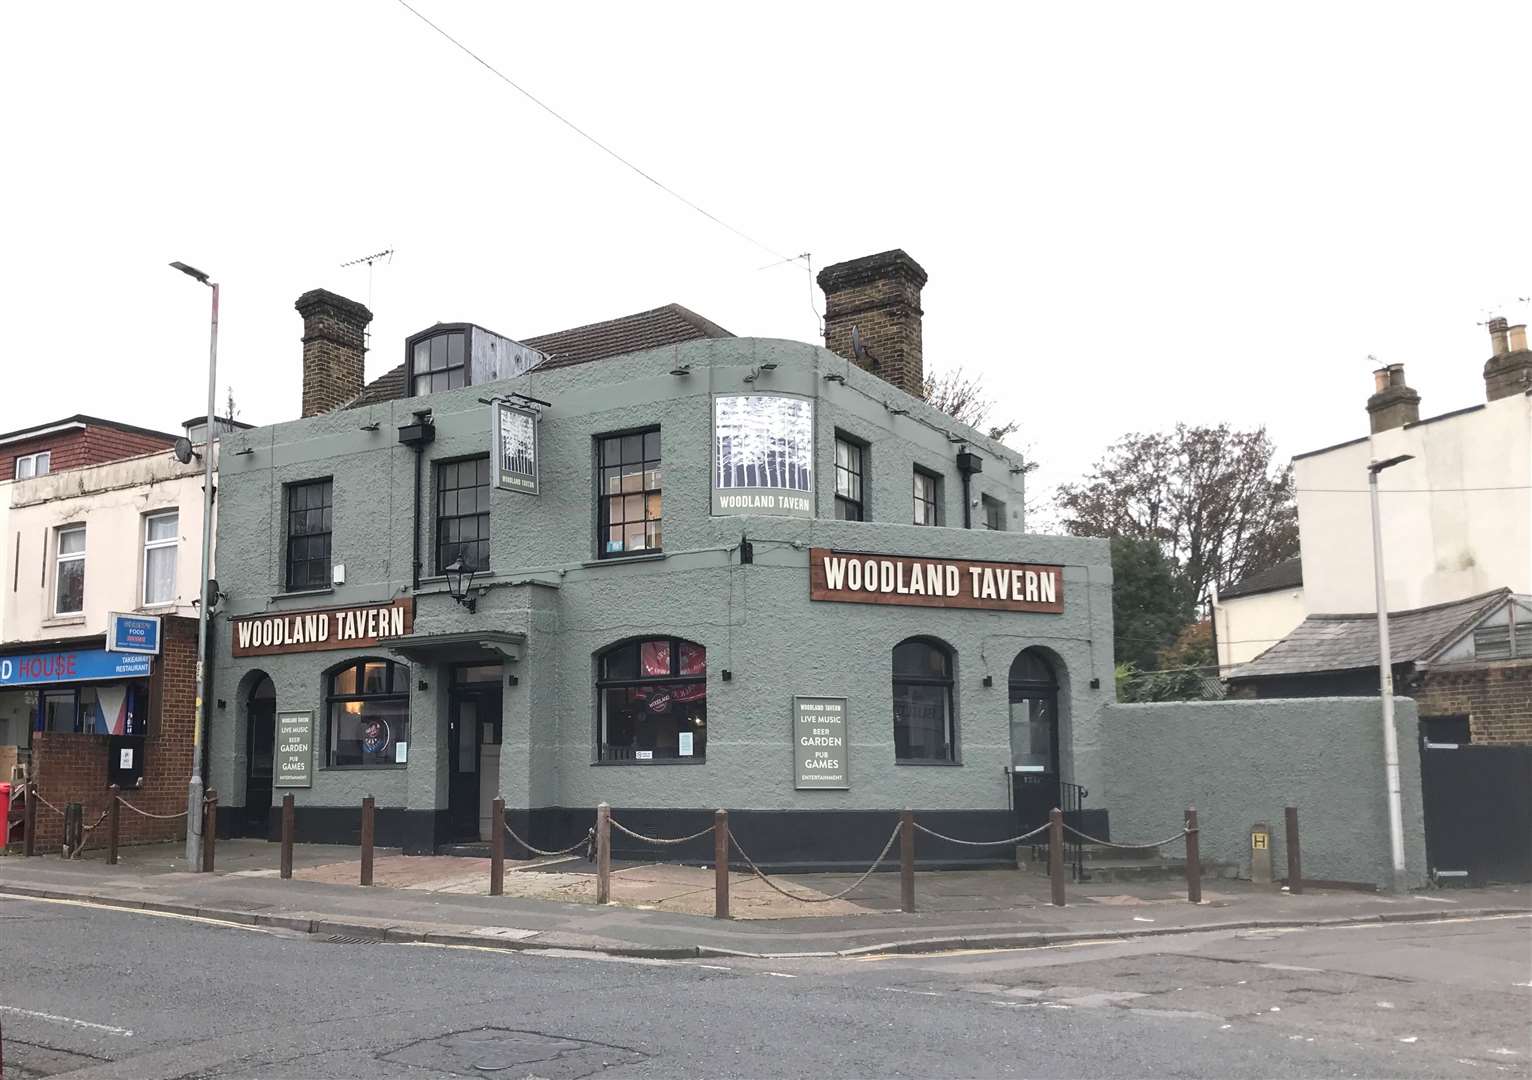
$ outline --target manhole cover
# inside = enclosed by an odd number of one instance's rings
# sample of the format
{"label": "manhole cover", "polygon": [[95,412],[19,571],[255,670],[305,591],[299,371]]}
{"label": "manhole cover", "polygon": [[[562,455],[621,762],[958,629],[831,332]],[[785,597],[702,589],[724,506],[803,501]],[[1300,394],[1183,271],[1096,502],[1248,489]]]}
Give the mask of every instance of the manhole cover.
{"label": "manhole cover", "polygon": [[383,1056],[382,1060],[465,1076],[521,1080],[532,1077],[542,1080],[578,1080],[608,1068],[642,1061],[646,1055],[626,1048],[536,1032],[494,1028],[480,1028],[416,1042]]}

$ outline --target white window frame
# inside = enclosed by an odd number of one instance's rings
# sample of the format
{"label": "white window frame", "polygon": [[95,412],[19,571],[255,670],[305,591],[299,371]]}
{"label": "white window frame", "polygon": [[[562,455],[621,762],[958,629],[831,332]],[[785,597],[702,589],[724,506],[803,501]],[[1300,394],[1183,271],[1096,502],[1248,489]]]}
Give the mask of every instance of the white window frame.
{"label": "white window frame", "polygon": [[[18,480],[28,479],[48,475],[51,471],[51,451],[42,451],[29,455],[19,455],[15,458],[14,473],[13,479]],[[22,475],[22,462],[30,462],[33,468],[26,476]],[[39,462],[43,465],[42,472],[38,471]]]}
{"label": "white window frame", "polygon": [[[140,594],[142,605],[147,608],[173,606],[177,600],[175,592],[177,565],[171,575],[171,596],[162,600],[151,600],[148,594],[150,581],[149,562],[151,550],[178,549],[180,541],[178,508],[167,508],[146,513],[143,518],[143,552],[141,561],[142,585]],[[171,517],[177,522],[175,534],[168,539],[151,540],[150,522]],[[174,561],[178,564],[178,550]]]}
{"label": "white window frame", "polygon": [[84,565],[81,569],[82,576],[81,605],[79,609],[64,611],[58,609],[60,594],[59,588],[62,565],[67,562],[85,562],[86,552],[83,546],[80,552],[62,553],[63,538],[67,534],[77,532],[85,537],[87,528],[83,523],[58,527],[55,531],[53,590],[53,615],[58,618],[65,618],[84,614]]}

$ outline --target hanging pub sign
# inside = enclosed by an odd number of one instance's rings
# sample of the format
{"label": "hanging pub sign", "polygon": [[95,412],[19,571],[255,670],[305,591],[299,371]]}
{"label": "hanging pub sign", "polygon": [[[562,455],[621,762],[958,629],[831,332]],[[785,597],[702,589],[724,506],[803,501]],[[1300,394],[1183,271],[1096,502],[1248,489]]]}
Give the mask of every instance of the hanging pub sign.
{"label": "hanging pub sign", "polygon": [[836,551],[822,548],[810,548],[810,596],[812,600],[858,603],[977,609],[1058,614],[1064,611],[1062,566],[920,557]]}
{"label": "hanging pub sign", "polygon": [[313,712],[297,712],[279,712],[276,719],[276,739],[274,762],[273,787],[312,787],[313,739]]}
{"label": "hanging pub sign", "polygon": [[814,500],[814,403],[810,398],[781,394],[723,394],[713,397],[713,473],[711,511],[713,515],[743,514],[812,517]]}
{"label": "hanging pub sign", "polygon": [[539,489],[537,415],[533,410],[497,399],[492,405],[492,460],[495,473],[494,480],[496,488],[536,495]]}
{"label": "hanging pub sign", "polygon": [[341,649],[371,646],[383,639],[407,636],[413,632],[413,598],[405,597],[391,603],[242,617],[230,619],[232,655],[236,657]]}
{"label": "hanging pub sign", "polygon": [[847,701],[844,697],[794,697],[794,716],[793,731],[795,772],[794,785],[796,789],[849,789],[849,750],[847,730]]}

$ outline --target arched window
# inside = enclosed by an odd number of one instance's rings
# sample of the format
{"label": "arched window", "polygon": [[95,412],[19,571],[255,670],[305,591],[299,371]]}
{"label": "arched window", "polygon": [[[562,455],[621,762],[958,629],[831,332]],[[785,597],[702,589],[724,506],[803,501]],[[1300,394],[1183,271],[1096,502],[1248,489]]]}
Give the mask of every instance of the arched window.
{"label": "arched window", "polygon": [[597,658],[598,758],[602,761],[635,761],[704,758],[706,738],[706,658],[704,646],[672,637],[625,642],[601,653]]}
{"label": "arched window", "polygon": [[367,658],[348,662],[329,673],[327,688],[328,740],[328,764],[332,767],[396,767],[406,764],[409,739],[409,669],[406,665],[382,659]]}
{"label": "arched window", "polygon": [[953,715],[953,667],[951,649],[933,639],[911,638],[896,645],[893,651],[893,689],[895,749],[897,762],[946,762],[955,760],[955,738]]}

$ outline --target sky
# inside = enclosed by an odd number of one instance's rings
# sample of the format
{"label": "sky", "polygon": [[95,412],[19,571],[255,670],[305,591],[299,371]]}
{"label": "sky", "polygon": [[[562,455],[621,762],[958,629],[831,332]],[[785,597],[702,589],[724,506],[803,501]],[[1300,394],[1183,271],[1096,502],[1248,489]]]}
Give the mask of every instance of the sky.
{"label": "sky", "polygon": [[[209,271],[223,286],[217,398],[232,390],[240,420],[260,424],[295,418],[300,396],[299,293],[323,286],[373,308],[369,379],[401,362],[404,337],[437,321],[472,321],[519,339],[677,301],[741,335],[815,340],[823,300],[805,269],[900,246],[925,267],[925,365],[979,374],[1039,465],[1040,491],[1078,477],[1117,436],[1195,422],[1267,427],[1283,457],[1364,434],[1373,363],[1403,363],[1426,416],[1482,402],[1487,313],[1527,322],[1532,288],[1528,66],[1532,5],[775,3],[771,5],[411,3],[502,72],[634,164],[739,231],[719,227],[592,145],[455,48],[396,0],[127,4],[55,2],[0,9],[0,131],[8,158],[0,286],[8,327],[0,431],[83,412],[170,431],[206,407],[207,290],[166,266],[177,259]],[[396,253],[371,269],[340,265],[386,248]]]}

